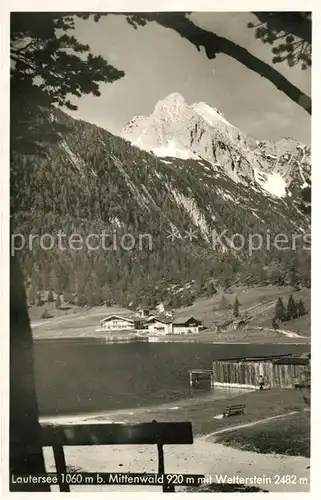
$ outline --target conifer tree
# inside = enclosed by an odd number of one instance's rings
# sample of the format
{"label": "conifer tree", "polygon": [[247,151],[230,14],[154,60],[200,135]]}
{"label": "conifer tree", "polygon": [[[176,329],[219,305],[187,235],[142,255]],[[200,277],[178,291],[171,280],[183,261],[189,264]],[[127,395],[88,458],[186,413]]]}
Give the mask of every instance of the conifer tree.
{"label": "conifer tree", "polygon": [[55,305],[56,309],[59,309],[61,306],[61,299],[59,294],[57,294]]}
{"label": "conifer tree", "polygon": [[285,321],[286,317],[285,308],[283,301],[281,297],[279,297],[276,304],[275,311],[275,319],[280,322],[281,322]]}
{"label": "conifer tree", "polygon": [[292,295],[293,294],[291,294],[288,300],[286,312],[286,319],[288,320],[297,318],[297,306]]}
{"label": "conifer tree", "polygon": [[238,300],[236,296],[233,307],[233,314],[235,318],[238,318],[239,316],[239,305],[240,305]]}
{"label": "conifer tree", "polygon": [[297,313],[298,317],[303,316],[306,314],[306,310],[303,302],[301,298],[297,304]]}
{"label": "conifer tree", "polygon": [[273,317],[272,322],[272,327],[273,329],[277,329],[279,325],[277,320],[276,317]]}
{"label": "conifer tree", "polygon": [[[11,14],[11,37],[10,54],[12,63],[11,68],[11,148],[16,151],[23,150],[26,154],[41,150],[40,141],[53,140],[53,131],[47,126],[41,109],[57,106],[64,106],[72,110],[78,109],[68,98],[73,95],[79,97],[84,94],[100,95],[99,84],[116,81],[124,76],[124,72],[113,67],[101,55],[95,56],[90,52],[90,47],[79,42],[71,32],[75,29],[75,16],[56,12],[16,12]],[[38,129],[30,128],[30,120],[35,114],[39,114]],[[57,140],[60,132],[57,128]]]}

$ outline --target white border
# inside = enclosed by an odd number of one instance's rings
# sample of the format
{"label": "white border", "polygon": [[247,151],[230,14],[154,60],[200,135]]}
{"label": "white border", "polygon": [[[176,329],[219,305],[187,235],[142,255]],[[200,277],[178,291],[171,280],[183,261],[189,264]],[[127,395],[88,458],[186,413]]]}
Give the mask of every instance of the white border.
{"label": "white border", "polygon": [[94,2],[83,0],[48,0],[44,2],[40,0],[29,0],[27,3],[22,0],[6,0],[6,5],[10,7],[10,11],[59,11],[63,12],[70,11],[89,11],[93,12],[104,11],[109,12],[123,11],[128,12],[133,11],[140,11],[144,12],[153,11],[192,11],[196,12],[203,11],[230,11],[234,12],[249,11],[301,11],[310,11],[315,2],[311,0],[240,0],[156,0],[102,0]]}
{"label": "white border", "polygon": [[[271,11],[275,10],[284,11],[313,11],[313,85],[312,153],[313,161],[313,212],[312,223],[314,239],[313,243],[312,274],[312,367],[312,446],[311,493],[318,492],[318,460],[321,445],[320,416],[321,402],[319,384],[321,378],[319,349],[321,340],[321,327],[318,312],[320,305],[318,289],[320,277],[320,257],[315,249],[319,246],[319,237],[317,225],[321,198],[319,192],[321,184],[320,145],[320,128],[317,121],[321,98],[320,93],[320,84],[317,79],[321,69],[320,42],[321,18],[317,0],[205,0],[162,0],[104,0],[87,2],[83,0],[44,0],[4,0],[0,5],[0,20],[1,52],[0,57],[1,85],[0,101],[1,105],[0,136],[1,145],[0,150],[1,159],[0,180],[0,200],[1,210],[0,214],[1,236],[0,242],[1,288],[0,297],[1,319],[0,339],[1,365],[1,464],[0,490],[4,498],[11,496],[7,491],[8,477],[8,434],[7,430],[9,409],[8,375],[9,371],[9,313],[9,225],[8,221],[9,207],[9,36],[9,11],[16,11],[112,11],[195,11]],[[151,493],[126,493],[116,492],[117,496],[129,498],[147,498]],[[14,498],[33,497],[34,493],[19,494],[15,493]],[[60,493],[49,493],[51,499],[59,498]],[[82,493],[82,498],[92,498],[92,493]],[[195,499],[203,494],[192,493],[190,498]],[[79,494],[69,493],[68,498],[77,498]],[[180,497],[186,498],[187,494],[175,493]],[[280,496],[284,499],[291,495],[284,493]],[[94,493],[104,498],[107,493]],[[153,495],[162,495],[162,493],[153,493]],[[41,498],[49,494],[40,494]],[[220,497],[225,494],[214,494]]]}

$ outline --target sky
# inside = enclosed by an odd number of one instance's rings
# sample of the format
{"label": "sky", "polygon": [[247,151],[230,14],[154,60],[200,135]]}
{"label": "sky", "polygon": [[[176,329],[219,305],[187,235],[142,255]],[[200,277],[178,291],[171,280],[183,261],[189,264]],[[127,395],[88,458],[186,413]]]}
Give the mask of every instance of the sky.
{"label": "sky", "polygon": [[[96,23],[92,20],[76,20],[75,35],[79,40],[90,45],[91,51],[96,55],[100,54],[111,64],[125,72],[125,77],[113,83],[100,85],[101,97],[84,96],[79,99],[74,98],[72,102],[78,105],[78,111],[69,113],[74,117],[88,121],[104,128],[117,135],[129,120],[138,115],[149,115],[153,110],[157,102],[173,92],[179,92],[189,104],[202,101],[220,110],[227,120],[255,139],[277,140],[283,137],[292,137],[306,144],[310,144],[310,115],[273,85],[270,81],[253,72],[234,59],[224,54],[218,54],[215,59],[209,60],[202,47],[200,53],[196,47],[173,30],[161,26],[154,22],[150,22],[136,30],[128,24],[124,16],[109,15]],[[234,41],[262,60],[272,65],[272,57],[271,46],[264,44],[254,36],[254,30],[247,27],[249,21],[257,21],[256,17],[249,13],[217,12],[192,13],[191,18],[194,23],[207,30]],[[303,71],[299,65],[291,68],[284,62],[273,66],[289,80],[306,94],[311,95],[311,74],[310,69]]]}

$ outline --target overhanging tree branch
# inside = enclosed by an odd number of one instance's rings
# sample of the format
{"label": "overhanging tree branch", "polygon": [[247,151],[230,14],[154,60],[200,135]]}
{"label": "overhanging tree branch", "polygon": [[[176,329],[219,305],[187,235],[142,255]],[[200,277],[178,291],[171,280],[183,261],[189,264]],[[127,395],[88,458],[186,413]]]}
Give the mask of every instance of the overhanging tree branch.
{"label": "overhanging tree branch", "polygon": [[279,72],[268,64],[254,56],[244,48],[227,39],[223,39],[221,47],[221,52],[226,54],[236,59],[248,68],[257,73],[264,78],[268,79],[272,83],[281,91],[287,95],[291,99],[306,110],[311,115],[311,98],[299,89],[288,80]]}
{"label": "overhanging tree branch", "polygon": [[[227,55],[238,61],[249,69],[255,72],[272,83],[282,92],[304,109],[311,115],[311,98],[294,85],[279,72],[271,66],[250,53],[247,49],[224,37],[219,36],[196,25],[183,13],[179,12],[175,13],[147,13],[141,14],[141,18],[147,21],[155,21],[163,27],[172,29],[192,43],[196,46],[198,50],[203,46],[209,59],[214,59],[218,53],[222,53]],[[139,24],[134,17],[130,18],[130,14],[127,14],[131,22]]]}

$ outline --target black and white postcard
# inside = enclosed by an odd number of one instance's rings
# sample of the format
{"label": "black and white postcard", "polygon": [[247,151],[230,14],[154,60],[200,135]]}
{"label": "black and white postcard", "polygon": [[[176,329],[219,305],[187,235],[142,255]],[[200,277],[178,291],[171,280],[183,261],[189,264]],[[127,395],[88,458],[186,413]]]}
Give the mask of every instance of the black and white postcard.
{"label": "black and white postcard", "polygon": [[[10,66],[1,74],[11,95],[4,99],[3,128],[11,123],[6,147],[10,156],[10,190],[3,234],[10,235],[2,268],[10,277],[10,329],[4,333],[4,377],[8,382],[4,408],[5,490],[13,492],[147,493],[151,492],[220,493],[307,493],[312,491],[311,444],[311,323],[311,277],[311,184],[312,2],[245,2],[241,12],[237,2],[107,2],[6,2],[6,35],[10,48]],[[1,190],[9,187],[9,160]]]}

